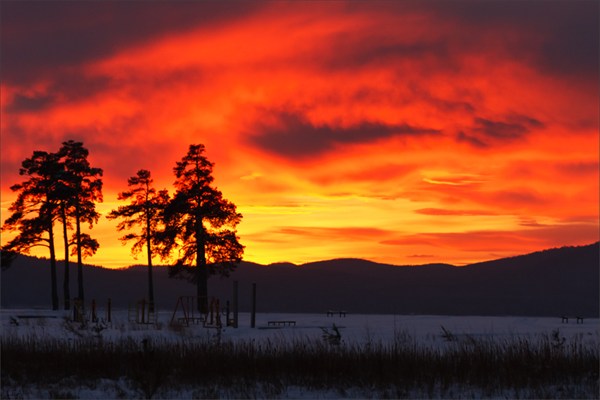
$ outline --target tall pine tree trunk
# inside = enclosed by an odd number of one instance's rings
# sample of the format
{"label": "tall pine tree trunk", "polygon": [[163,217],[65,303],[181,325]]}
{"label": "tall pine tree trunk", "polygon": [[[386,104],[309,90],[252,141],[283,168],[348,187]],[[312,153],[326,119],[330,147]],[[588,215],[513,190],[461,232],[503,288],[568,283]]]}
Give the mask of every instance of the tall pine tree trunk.
{"label": "tall pine tree trunk", "polygon": [[69,251],[68,231],[67,226],[66,206],[63,203],[61,206],[61,216],[63,227],[64,253],[64,276],[63,287],[64,307],[65,311],[70,309],[70,290]]}
{"label": "tall pine tree trunk", "polygon": [[148,208],[146,210],[146,241],[147,247],[148,269],[148,283],[150,310],[152,313],[154,310],[154,290],[153,283],[152,260],[151,239],[150,216],[150,212]]}
{"label": "tall pine tree trunk", "polygon": [[50,217],[49,222],[48,230],[49,238],[50,262],[51,278],[51,286],[52,308],[54,310],[58,310],[59,304],[57,285],[56,257],[55,251],[53,229],[52,224],[52,220]]}
{"label": "tall pine tree trunk", "polygon": [[75,207],[76,231],[77,268],[78,276],[78,297],[82,304],[84,304],[83,274],[82,253],[81,238],[80,215],[80,206],[78,202],[76,202]]}
{"label": "tall pine tree trunk", "polygon": [[196,236],[197,243],[196,266],[197,287],[198,307],[198,311],[205,313],[208,311],[208,290],[207,285],[208,279],[208,275],[205,251],[205,234],[201,216],[197,217]]}

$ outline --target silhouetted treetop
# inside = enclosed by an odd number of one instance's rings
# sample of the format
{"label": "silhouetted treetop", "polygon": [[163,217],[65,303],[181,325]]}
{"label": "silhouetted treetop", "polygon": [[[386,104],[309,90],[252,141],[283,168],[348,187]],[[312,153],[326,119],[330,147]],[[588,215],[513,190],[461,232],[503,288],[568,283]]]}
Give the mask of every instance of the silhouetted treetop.
{"label": "silhouetted treetop", "polygon": [[241,260],[244,247],[240,244],[235,229],[242,217],[234,204],[224,198],[221,192],[211,184],[214,180],[212,173],[214,164],[204,156],[205,146],[200,144],[190,146],[187,154],[175,164],[174,173],[176,178],[174,185],[176,193],[165,209],[165,230],[162,235],[163,244],[162,251],[163,256],[167,256],[177,249],[177,260],[171,271],[172,276],[187,272],[190,279],[197,284],[197,293],[201,303],[198,307],[206,307],[207,297],[207,280],[209,275],[217,273],[228,275]]}

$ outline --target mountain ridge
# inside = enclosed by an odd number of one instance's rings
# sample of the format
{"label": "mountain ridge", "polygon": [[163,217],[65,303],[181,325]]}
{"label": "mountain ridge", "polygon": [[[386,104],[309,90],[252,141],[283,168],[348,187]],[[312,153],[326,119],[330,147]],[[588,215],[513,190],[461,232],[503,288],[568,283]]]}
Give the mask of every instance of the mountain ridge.
{"label": "mountain ridge", "polygon": [[[209,294],[221,299],[222,304],[232,298],[232,280],[239,281],[240,311],[249,311],[252,283],[257,283],[258,310],[264,312],[323,312],[328,309],[343,309],[349,312],[370,313],[480,315],[546,315],[573,314],[598,317],[598,286],[599,242],[584,246],[565,246],[512,257],[476,263],[459,267],[448,264],[426,264],[418,266],[400,266],[348,258],[327,260],[296,265],[291,263],[277,263],[266,265],[243,261],[229,279],[211,278],[209,282]],[[49,275],[48,260],[20,256],[16,259],[12,267],[2,272],[1,305],[6,308],[40,306],[49,307]],[[125,307],[130,303],[145,296],[147,288],[147,270],[145,266],[130,266],[130,268],[114,270],[100,267],[84,267],[86,299],[111,299],[116,307]],[[166,267],[156,267],[155,272],[155,295],[159,309],[172,309],[179,295],[194,295],[194,286],[182,280],[169,279]],[[71,294],[76,294],[75,268],[71,268]],[[58,283],[62,287],[63,262],[58,262]]]}
{"label": "mountain ridge", "polygon": [[[457,268],[462,268],[489,264],[504,260],[511,260],[534,255],[564,250],[583,248],[591,246],[599,246],[599,241],[590,244],[570,246],[568,245],[540,250],[529,253],[522,254],[484,261],[480,261],[463,265],[456,265],[442,262],[436,263],[414,264],[392,264],[373,261],[368,259],[352,257],[343,257],[314,261],[298,264],[286,261],[263,264],[256,262],[243,260],[242,263],[251,264],[263,267],[281,267],[279,266],[301,267],[325,264],[336,262],[356,262],[367,263],[376,266],[407,267],[418,267],[447,266]],[[148,268],[143,264],[133,264],[119,268],[109,268],[99,265],[84,263],[84,267],[89,268],[99,268],[113,270],[126,270],[132,268]],[[42,261],[50,261],[45,257],[40,257],[21,254],[17,256]],[[159,264],[153,266],[159,268],[165,268],[169,266]],[[62,263],[65,261],[57,258],[57,263]],[[73,260],[70,266],[74,265]]]}

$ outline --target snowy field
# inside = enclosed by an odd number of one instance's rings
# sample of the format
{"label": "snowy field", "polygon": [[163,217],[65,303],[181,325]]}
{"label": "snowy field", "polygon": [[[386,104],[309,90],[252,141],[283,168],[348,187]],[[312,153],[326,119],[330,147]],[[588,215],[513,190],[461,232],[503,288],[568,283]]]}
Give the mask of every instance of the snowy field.
{"label": "snowy field", "polygon": [[[155,348],[202,343],[218,344],[235,343],[273,349],[290,347],[290,343],[320,344],[339,332],[337,348],[352,347],[361,350],[401,342],[410,346],[440,353],[466,351],[478,356],[477,347],[485,343],[518,343],[521,349],[535,348],[535,343],[549,343],[564,349],[574,349],[594,352],[597,360],[597,350],[600,346],[600,320],[586,319],[579,323],[573,317],[565,324],[561,318],[392,315],[357,315],[349,313],[345,316],[320,314],[256,314],[256,328],[250,328],[250,313],[239,313],[239,327],[205,328],[202,324],[186,326],[170,324],[173,311],[159,311],[155,324],[139,324],[130,320],[136,317],[127,310],[113,310],[110,324],[103,308],[96,311],[99,321],[86,326],[70,321],[71,312],[26,309],[1,309],[0,320],[3,341],[12,338],[22,339],[29,343],[89,343],[100,347],[115,343],[131,343],[141,355],[148,345]],[[426,386],[413,385],[404,390],[397,385],[370,387],[363,384],[354,387],[350,384],[321,387],[288,384],[256,383],[256,387],[248,390],[248,383],[236,386],[225,384],[194,386],[161,384],[160,388],[152,387],[143,378],[137,382],[123,378],[86,381],[68,375],[55,383],[18,382],[3,375],[2,398],[291,398],[541,398],[598,398],[597,372],[592,369],[583,387],[578,383],[509,388],[495,387],[491,389],[462,383],[454,385],[445,380]],[[286,326],[277,326],[282,321],[288,321]]]}
{"label": "snowy field", "polygon": [[[465,337],[492,339],[531,338],[549,334],[557,330],[568,340],[579,340],[587,344],[600,346],[600,319],[584,319],[582,323],[577,323],[575,318],[569,318],[568,323],[564,323],[561,318],[532,317],[434,316],[406,315],[358,315],[349,313],[344,317],[336,313],[333,317],[325,314],[296,314],[256,313],[256,328],[251,328],[250,313],[239,313],[238,328],[223,326],[220,332],[222,339],[239,340],[286,340],[310,338],[319,339],[323,333],[323,329],[330,331],[334,324],[338,328],[345,343],[390,342],[400,333],[409,335],[422,345],[443,345],[447,340],[444,329],[458,338]],[[170,328],[173,311],[158,311],[156,324],[141,324],[130,322],[128,310],[116,310],[111,313],[111,323],[106,322],[107,317],[103,309],[98,310],[97,315],[100,322],[96,324],[90,322],[89,329],[73,332],[73,325],[65,322],[72,316],[69,312],[58,311],[23,309],[1,309],[0,320],[3,336],[34,336],[39,338],[72,339],[83,335],[100,336],[105,340],[120,340],[126,338],[141,340],[146,338],[158,341],[178,341],[182,339],[207,338],[217,334],[216,328],[205,328],[200,324],[191,324],[187,327]],[[296,326],[269,326],[270,321],[294,321]],[[222,316],[223,325],[226,319]]]}

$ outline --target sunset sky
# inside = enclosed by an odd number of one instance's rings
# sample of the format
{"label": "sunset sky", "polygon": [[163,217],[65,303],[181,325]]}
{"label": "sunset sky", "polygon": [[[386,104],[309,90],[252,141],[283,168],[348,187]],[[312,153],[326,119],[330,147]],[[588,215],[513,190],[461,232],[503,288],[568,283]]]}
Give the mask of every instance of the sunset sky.
{"label": "sunset sky", "polygon": [[[133,258],[105,214],[122,204],[116,198],[139,169],[150,169],[157,187],[173,191],[173,168],[192,144],[206,144],[207,157],[215,163],[215,184],[245,217],[237,228],[248,261],[264,263],[287,261],[298,263],[351,256],[395,264],[452,263],[458,265],[566,245],[583,245],[599,240],[599,3],[595,1],[443,1],[436,1],[100,2],[1,2],[1,186],[2,222],[16,196],[8,188],[19,181],[19,163],[35,150],[56,151],[66,139],[80,140],[89,149],[91,165],[104,169],[104,202],[97,207],[104,216],[89,233],[101,243],[100,251],[86,262],[114,268],[144,262]],[[12,237],[3,231],[2,245]]]}

